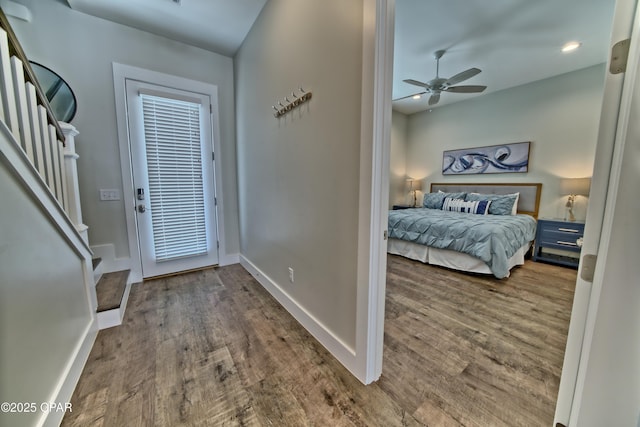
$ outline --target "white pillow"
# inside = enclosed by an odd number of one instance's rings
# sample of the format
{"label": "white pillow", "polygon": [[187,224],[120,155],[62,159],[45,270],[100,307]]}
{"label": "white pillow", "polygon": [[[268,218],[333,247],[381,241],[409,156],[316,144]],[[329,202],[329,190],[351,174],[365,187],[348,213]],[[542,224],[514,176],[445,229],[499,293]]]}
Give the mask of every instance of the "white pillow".
{"label": "white pillow", "polygon": [[517,215],[519,197],[520,193],[518,192],[513,194],[517,195],[513,205],[511,214],[513,215]]}

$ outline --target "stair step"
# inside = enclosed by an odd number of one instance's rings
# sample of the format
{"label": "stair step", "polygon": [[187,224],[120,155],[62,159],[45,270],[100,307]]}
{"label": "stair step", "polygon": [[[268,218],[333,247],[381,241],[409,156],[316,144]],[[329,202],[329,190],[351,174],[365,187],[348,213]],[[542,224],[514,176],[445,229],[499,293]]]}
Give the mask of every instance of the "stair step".
{"label": "stair step", "polygon": [[97,257],[99,258],[96,258],[92,259],[93,271],[94,284],[97,284],[101,278],[103,274],[104,270],[104,265],[101,258]]}
{"label": "stair step", "polygon": [[122,302],[123,297],[127,284],[129,274],[129,270],[115,272],[103,274],[96,286],[96,290],[98,305],[97,311],[98,313],[119,308]]}

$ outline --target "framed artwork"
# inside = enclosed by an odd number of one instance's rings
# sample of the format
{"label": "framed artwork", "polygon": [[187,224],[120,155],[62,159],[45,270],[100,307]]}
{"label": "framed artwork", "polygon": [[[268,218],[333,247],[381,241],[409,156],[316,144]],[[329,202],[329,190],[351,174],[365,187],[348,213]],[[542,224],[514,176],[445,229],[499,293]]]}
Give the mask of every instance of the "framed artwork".
{"label": "framed artwork", "polygon": [[482,147],[456,150],[443,151],[443,164],[442,171],[443,175],[485,174],[498,173],[524,173],[528,172],[528,167],[530,147],[530,142],[520,142],[514,143]]}

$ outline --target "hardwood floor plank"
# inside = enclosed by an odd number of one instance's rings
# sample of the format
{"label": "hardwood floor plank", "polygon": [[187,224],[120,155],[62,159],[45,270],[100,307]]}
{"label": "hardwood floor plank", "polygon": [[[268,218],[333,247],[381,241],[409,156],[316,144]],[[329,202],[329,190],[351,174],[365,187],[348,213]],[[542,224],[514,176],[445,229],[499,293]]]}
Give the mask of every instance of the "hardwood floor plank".
{"label": "hardwood floor plank", "polygon": [[[453,376],[460,374],[468,364],[468,360],[464,356],[463,352],[455,351],[456,344],[451,341],[457,341],[456,337],[447,331],[439,330],[437,335],[433,334],[428,325],[424,325],[423,316],[420,317],[412,313],[407,313],[385,324],[385,330],[387,334],[402,342],[403,347],[426,357],[430,363],[438,365],[445,374]],[[431,339],[435,336],[439,339]]]}
{"label": "hardwood floor plank", "polygon": [[[402,308],[422,318],[425,341],[436,342],[449,333],[460,340],[449,340],[451,354],[465,354],[471,362],[459,377],[433,380],[433,366],[422,368],[423,375],[416,379],[414,389],[426,389],[427,403],[419,406],[414,415],[423,422],[430,423],[438,422],[443,417],[463,425],[550,425],[552,421],[575,281],[575,271],[544,266],[542,275],[536,263],[528,263],[523,267],[515,270],[508,280],[498,280],[427,266],[398,257],[390,257],[387,291],[388,299],[393,301],[396,319]],[[386,361],[399,357],[395,355],[388,357],[385,352],[385,366],[387,375],[396,368]],[[407,340],[400,340],[396,351],[400,354],[408,349]],[[386,347],[392,346],[386,336]],[[382,387],[388,387],[391,382],[384,382]]]}
{"label": "hardwood floor plank", "polygon": [[280,425],[291,426],[306,426],[310,425],[307,417],[294,392],[289,389],[287,384],[278,375],[273,375],[253,384],[249,388],[250,392],[254,398],[257,417],[261,425],[268,426],[276,426]]}
{"label": "hardwood floor plank", "polygon": [[187,273],[179,276],[161,278],[133,285],[123,325],[100,332],[72,399],[74,411],[63,418],[63,426],[390,426],[547,426],[552,422],[575,282],[575,270],[529,262],[513,271],[509,280],[464,274],[392,256],[388,257],[383,374],[377,383],[363,386],[305,330],[239,265]]}
{"label": "hardwood floor plank", "polygon": [[458,427],[462,425],[445,411],[432,402],[433,401],[426,400],[417,410],[415,414],[417,419],[425,420],[429,420],[429,425],[444,427]]}
{"label": "hardwood floor plank", "polygon": [[129,274],[129,270],[127,270],[103,274],[96,286],[96,295],[98,303],[97,311],[100,312],[114,309],[119,307],[126,287]]}
{"label": "hardwood floor plank", "polygon": [[67,416],[64,420],[66,425],[73,427],[100,427],[105,426],[104,419],[109,401],[108,397],[109,389],[105,387],[88,394],[81,399],[72,399],[72,405],[73,411],[77,413],[72,417]]}

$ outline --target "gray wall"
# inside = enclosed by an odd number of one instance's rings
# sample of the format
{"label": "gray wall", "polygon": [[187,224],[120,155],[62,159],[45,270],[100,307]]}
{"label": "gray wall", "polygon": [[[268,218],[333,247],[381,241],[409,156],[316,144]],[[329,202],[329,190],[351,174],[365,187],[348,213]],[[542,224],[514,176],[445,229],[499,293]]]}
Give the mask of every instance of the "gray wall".
{"label": "gray wall", "polygon": [[71,10],[63,1],[45,0],[18,0],[32,11],[33,19],[30,23],[11,18],[11,23],[28,57],[54,70],[68,82],[78,99],[78,112],[72,123],[81,134],[75,139],[79,156],[78,166],[84,223],[89,226],[90,245],[114,244],[116,257],[125,258],[129,256],[124,211],[124,201],[106,202],[99,200],[98,189],[123,189],[118,147],[112,68],[112,61],[214,84],[219,87],[220,126],[222,151],[218,165],[222,169],[224,208],[226,246],[229,254],[239,253],[237,210],[233,60],[227,57]]}
{"label": "gray wall", "polygon": [[[241,253],[288,294],[291,299],[347,345],[355,348],[356,330],[357,256],[362,67],[363,1],[270,0],[265,7],[235,58]],[[280,119],[274,118],[271,105],[287,96],[300,85],[314,92],[310,102]],[[288,267],[295,269],[295,284],[289,284]]]}
{"label": "gray wall", "polygon": [[[430,112],[419,113],[409,116],[406,155],[406,174],[415,178],[424,180],[423,188],[428,192],[430,182],[542,182],[543,186],[540,210],[540,217],[563,217],[566,198],[561,196],[559,188],[560,178],[588,177],[592,174],[604,82],[604,64],[589,68],[437,108]],[[474,147],[521,141],[531,141],[530,168],[528,173],[449,176],[442,176],[442,155],[444,150]],[[574,210],[578,220],[586,217],[586,199],[579,196]]]}

